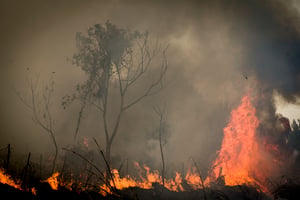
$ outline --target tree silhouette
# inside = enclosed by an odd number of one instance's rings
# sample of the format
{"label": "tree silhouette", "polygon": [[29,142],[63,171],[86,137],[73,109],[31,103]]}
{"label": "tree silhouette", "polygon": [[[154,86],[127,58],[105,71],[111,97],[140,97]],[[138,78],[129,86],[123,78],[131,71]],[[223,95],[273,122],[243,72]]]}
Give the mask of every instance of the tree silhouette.
{"label": "tree silhouette", "polygon": [[165,158],[163,148],[164,144],[166,144],[166,135],[168,132],[168,125],[165,118],[166,118],[165,113],[165,107],[161,108],[159,107],[155,107],[154,110],[159,120],[158,131],[157,129],[158,135],[158,139],[159,143],[160,151],[162,162],[162,184],[164,187],[165,183]]}
{"label": "tree silhouette", "polygon": [[[110,163],[111,146],[118,132],[123,113],[146,97],[158,93],[162,87],[162,80],[165,75],[167,68],[167,64],[166,55],[167,47],[163,48],[156,43],[152,48],[149,42],[148,32],[142,33],[136,31],[132,32],[118,27],[107,21],[104,25],[97,24],[88,29],[87,36],[77,32],[76,39],[78,52],[74,54],[73,58],[74,64],[80,67],[84,71],[87,76],[87,80],[83,83],[77,85],[75,93],[70,96],[65,96],[62,103],[64,107],[69,103],[79,99],[81,104],[79,111],[74,136],[74,140],[77,137],[83,114],[87,107],[93,105],[101,114],[103,123],[106,146],[105,156]],[[150,82],[141,83],[149,73],[151,66],[154,66],[154,58],[160,59],[158,64],[155,62],[159,67],[159,72],[155,74]],[[143,91],[135,91],[134,97],[127,95],[129,90],[134,90],[134,85],[144,85]],[[110,108],[119,108],[114,119],[108,117],[108,113]],[[116,87],[118,95],[115,93]]]}
{"label": "tree silhouette", "polygon": [[55,121],[51,113],[51,108],[52,98],[54,90],[54,81],[52,76],[48,83],[44,87],[40,88],[38,87],[40,84],[39,76],[36,76],[36,78],[27,78],[27,85],[30,92],[30,96],[28,99],[23,95],[16,91],[17,95],[24,105],[31,110],[32,114],[32,120],[48,134],[55,149],[54,159],[52,165],[51,173],[54,173],[55,168],[58,154],[58,146],[56,141],[55,132]]}

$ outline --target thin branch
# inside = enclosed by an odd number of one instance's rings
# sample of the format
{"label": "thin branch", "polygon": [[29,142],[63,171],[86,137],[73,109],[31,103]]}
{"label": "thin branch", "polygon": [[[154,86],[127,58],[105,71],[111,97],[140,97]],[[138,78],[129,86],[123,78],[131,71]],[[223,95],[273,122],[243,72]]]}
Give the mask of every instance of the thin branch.
{"label": "thin branch", "polygon": [[110,176],[113,183],[113,187],[116,194],[116,187],[113,174],[111,172],[110,164],[108,162],[105,157],[103,152],[100,147],[96,139],[94,138],[93,137],[94,142],[95,142],[102,157],[105,162],[107,169],[107,171]]}
{"label": "thin branch", "polygon": [[84,102],[81,106],[78,116],[75,130],[74,139],[75,141],[78,134],[79,128],[81,123],[81,119],[83,114],[83,111],[85,107],[85,103]]}
{"label": "thin branch", "polygon": [[[17,94],[22,103],[32,111],[33,118],[32,119],[34,123],[35,123],[47,132],[55,148],[55,154],[53,162],[52,171],[53,174],[55,168],[57,156],[58,154],[58,148],[54,134],[54,121],[50,112],[50,108],[51,100],[53,89],[53,84],[52,82],[46,86],[42,91],[42,95],[40,95],[38,90],[39,76],[35,79],[36,80],[26,78],[27,83],[30,91],[30,103],[27,102],[24,97],[22,97],[18,92]],[[50,88],[48,88],[48,85],[49,85]],[[40,113],[43,112],[42,114]]]}
{"label": "thin branch", "polygon": [[76,155],[82,159],[86,162],[98,172],[99,174],[92,172],[94,171],[88,170],[88,171],[92,173],[97,177],[98,177],[100,181],[102,181],[105,185],[109,187],[112,192],[114,189],[110,184],[105,177],[105,176],[101,171],[94,163],[87,159],[82,155],[79,153],[77,153],[77,152],[70,149],[64,148],[62,148],[63,150],[68,151]]}
{"label": "thin branch", "polygon": [[[155,51],[158,49],[154,48],[152,53],[150,53],[149,48],[149,46],[147,40],[147,34],[145,37],[142,45],[139,44],[141,43],[137,43],[139,47],[141,60],[138,65],[136,72],[132,77],[131,80],[128,76],[127,78],[127,82],[125,87],[124,88],[124,94],[126,90],[139,79],[140,79],[142,75],[146,73],[149,67],[152,60],[155,56],[157,52]],[[131,58],[132,60],[132,56],[131,54]]]}
{"label": "thin branch", "polygon": [[151,92],[154,87],[158,85],[158,83],[156,82],[154,83],[152,83],[149,87],[144,94],[134,100],[130,103],[129,103],[125,106],[123,107],[123,111],[127,110],[129,108],[137,103],[147,96],[151,96],[152,95]]}
{"label": "thin branch", "polygon": [[19,92],[15,89],[13,89],[14,92],[22,103],[28,108],[31,110],[32,110],[32,106],[28,103],[20,93],[21,92]]}
{"label": "thin branch", "polygon": [[120,106],[118,115],[116,120],[116,124],[115,125],[111,136],[109,142],[110,143],[106,145],[111,145],[113,140],[117,133],[117,131],[119,127],[120,122],[122,114],[124,110],[123,111],[124,100],[124,96],[121,96],[120,102]]}
{"label": "thin branch", "polygon": [[96,108],[102,112],[104,112],[104,109],[99,105],[92,101],[89,101],[89,103],[96,107]]}
{"label": "thin branch", "polygon": [[165,104],[162,110],[159,106],[153,108],[154,112],[158,115],[159,119],[159,127],[158,131],[159,137],[159,143],[161,156],[162,164],[162,175],[163,187],[165,183],[164,181],[165,175],[165,162],[163,150],[162,135],[165,130],[163,126],[164,126]]}
{"label": "thin branch", "polygon": [[[119,168],[118,171],[120,173],[125,163],[126,161],[128,164],[128,158],[124,159],[121,163]],[[118,175],[122,176],[120,174]],[[126,175],[127,175],[127,174],[126,173]]]}
{"label": "thin branch", "polygon": [[193,163],[196,168],[199,175],[203,191],[204,197],[205,200],[207,200],[206,188],[205,187],[204,182],[199,169],[198,166],[193,158],[191,158],[191,159]]}
{"label": "thin branch", "polygon": [[88,100],[90,104],[89,97],[90,91],[92,91],[93,87],[92,89],[92,84],[94,80],[94,78],[91,78],[91,80],[89,80],[87,84],[87,88],[84,91],[81,107],[79,112],[78,115],[75,131],[74,135],[74,139],[75,141],[78,134],[81,123],[82,115],[83,117],[83,112],[86,107],[87,103]]}
{"label": "thin branch", "polygon": [[[162,80],[165,75],[166,71],[167,71],[167,67],[168,65],[166,57],[166,53],[168,46],[167,46],[163,52],[163,62],[161,66],[161,70],[160,73],[159,78],[148,87],[144,94],[142,94],[142,95],[131,102],[129,103],[125,106],[123,108],[124,112],[126,110],[140,101],[147,96],[150,96],[155,94],[159,92],[162,88]],[[153,89],[159,85],[161,85],[161,86],[158,90],[153,92]]]}
{"label": "thin branch", "polygon": [[104,175],[98,167],[93,163],[82,155],[73,150],[65,148],[62,148],[63,150],[71,152],[76,155],[82,159],[95,169],[102,177],[102,180],[105,184],[106,182],[104,180],[105,175]]}
{"label": "thin branch", "polygon": [[103,111],[102,115],[103,119],[104,129],[106,140],[106,144],[108,144],[109,138],[109,133],[107,123],[107,108],[108,96],[109,80],[110,77],[108,73],[110,72],[104,72],[105,78],[104,92],[103,107]]}
{"label": "thin branch", "polygon": [[119,68],[117,64],[116,66],[116,69],[118,77],[119,89],[121,97],[122,96],[124,96],[122,84],[121,78],[121,74],[119,73],[121,73]]}

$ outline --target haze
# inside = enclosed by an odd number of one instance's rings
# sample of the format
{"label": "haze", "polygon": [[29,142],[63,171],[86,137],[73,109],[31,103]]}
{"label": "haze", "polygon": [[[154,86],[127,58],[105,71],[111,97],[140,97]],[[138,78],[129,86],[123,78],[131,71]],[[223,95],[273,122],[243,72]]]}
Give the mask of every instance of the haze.
{"label": "haze", "polygon": [[[52,75],[55,81],[55,89],[51,111],[56,121],[57,138],[60,148],[72,144],[78,109],[75,104],[64,110],[61,105],[61,99],[64,95],[73,93],[75,84],[84,79],[83,74],[79,68],[73,65],[70,59],[76,51],[75,32],[85,32],[91,26],[98,23],[103,24],[108,20],[119,27],[149,32],[153,40],[157,39],[164,45],[169,44],[167,55],[169,66],[165,82],[165,88],[157,95],[149,97],[128,112],[121,123],[120,131],[111,150],[114,156],[139,161],[160,167],[159,143],[150,136],[158,123],[152,107],[166,104],[167,120],[170,129],[165,147],[167,166],[179,166],[192,156],[206,167],[211,164],[222,141],[223,129],[228,121],[231,110],[237,106],[245,93],[251,88],[267,97],[259,106],[261,112],[268,113],[261,120],[266,123],[271,123],[275,114],[274,102],[272,97],[275,90],[286,102],[295,103],[300,90],[299,69],[300,50],[298,5],[290,1],[258,1],[219,0],[207,1],[103,1],[29,1],[1,1],[0,11],[1,15],[0,51],[1,73],[1,82],[0,148],[10,143],[16,151],[24,153],[33,152],[33,158],[39,158],[40,153],[51,154],[53,147],[46,133],[31,120],[32,114],[18,98],[14,92],[15,89],[26,96],[28,89],[26,85],[26,76],[34,77],[39,73],[41,81],[46,82]],[[82,142],[85,136],[89,140],[94,136],[104,145],[99,118],[94,110],[85,115],[79,134],[78,143]]]}

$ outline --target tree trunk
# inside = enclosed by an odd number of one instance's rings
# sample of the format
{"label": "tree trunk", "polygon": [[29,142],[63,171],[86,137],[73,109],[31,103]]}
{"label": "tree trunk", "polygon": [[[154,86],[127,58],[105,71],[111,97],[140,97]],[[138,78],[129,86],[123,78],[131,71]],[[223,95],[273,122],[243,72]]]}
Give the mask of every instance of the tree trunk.
{"label": "tree trunk", "polygon": [[11,151],[10,144],[8,144],[7,151],[7,158],[5,163],[5,167],[6,171],[8,171],[10,159],[10,155]]}
{"label": "tree trunk", "polygon": [[53,142],[55,149],[55,153],[52,165],[52,168],[51,173],[53,174],[55,169],[57,157],[58,155],[58,147],[56,141],[56,140],[53,133],[51,132],[50,131],[51,138]]}
{"label": "tree trunk", "polygon": [[161,134],[161,127],[160,130],[159,135],[160,149],[161,153],[162,165],[162,183],[164,188],[164,186],[165,181],[164,183],[165,176],[164,174],[165,170],[165,161],[164,159],[163,148]]}
{"label": "tree trunk", "polygon": [[111,149],[111,142],[107,141],[106,143],[106,147],[105,156],[107,161],[110,166],[111,163],[111,159],[110,155]]}
{"label": "tree trunk", "polygon": [[30,163],[31,152],[29,152],[27,161],[26,165],[24,169],[22,180],[22,185],[24,188],[27,184],[27,175]]}

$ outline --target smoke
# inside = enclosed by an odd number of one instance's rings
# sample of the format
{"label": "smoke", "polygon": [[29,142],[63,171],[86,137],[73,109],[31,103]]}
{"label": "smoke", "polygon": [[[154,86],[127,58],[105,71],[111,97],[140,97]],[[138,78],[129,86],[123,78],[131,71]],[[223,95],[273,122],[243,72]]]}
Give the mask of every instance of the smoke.
{"label": "smoke", "polygon": [[[80,108],[75,104],[64,110],[60,106],[62,96],[72,93],[75,83],[84,80],[84,76],[78,67],[73,66],[68,60],[76,51],[75,32],[84,32],[96,23],[104,23],[108,20],[120,27],[143,31],[148,30],[153,40],[158,39],[163,44],[169,44],[167,55],[169,66],[164,88],[160,94],[147,98],[125,114],[120,126],[120,132],[113,144],[112,154],[120,160],[127,158],[160,167],[159,146],[157,141],[148,139],[158,123],[153,106],[166,105],[167,121],[170,131],[165,148],[167,167],[180,166],[192,157],[198,160],[204,169],[209,166],[221,144],[224,128],[229,119],[230,111],[238,105],[241,98],[250,88],[255,88],[259,97],[258,104],[259,117],[263,125],[260,129],[261,134],[275,133],[277,120],[273,98],[274,90],[290,102],[295,102],[300,90],[300,70],[299,66],[300,52],[298,25],[299,16],[297,11],[289,1],[254,0],[250,1],[231,0],[226,2],[220,0],[204,1],[92,1],[87,2],[77,1],[67,2],[29,1],[23,2],[5,1],[1,7],[1,30],[1,82],[2,96],[0,104],[2,109],[0,122],[1,132],[1,146],[10,143],[22,152],[42,152],[53,153],[53,148],[47,135],[31,121],[31,114],[18,99],[12,91],[13,87],[26,94],[26,74],[33,76],[39,72],[42,82],[53,75],[55,82],[55,94],[52,106],[53,115],[56,120],[56,129],[57,139],[60,147],[72,144],[77,114]],[[101,146],[105,146],[101,118],[96,111],[91,108],[84,115],[83,122],[79,132],[80,137],[97,138]],[[94,144],[89,139],[91,148]]]}
{"label": "smoke", "polygon": [[281,116],[276,115],[276,108],[274,100],[274,95],[279,95],[287,102],[296,103],[299,93],[300,80],[299,55],[300,52],[299,45],[298,11],[289,3],[281,1],[266,1],[258,7],[256,3],[251,4],[245,9],[238,9],[243,16],[255,13],[255,16],[247,18],[243,17],[243,25],[247,31],[237,28],[237,33],[242,40],[246,42],[247,48],[246,52],[247,54],[246,63],[244,67],[245,72],[249,74],[253,74],[257,81],[258,103],[257,107],[260,124],[259,130],[260,134],[272,138],[273,142],[283,146],[285,142],[279,119]]}

